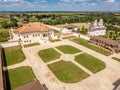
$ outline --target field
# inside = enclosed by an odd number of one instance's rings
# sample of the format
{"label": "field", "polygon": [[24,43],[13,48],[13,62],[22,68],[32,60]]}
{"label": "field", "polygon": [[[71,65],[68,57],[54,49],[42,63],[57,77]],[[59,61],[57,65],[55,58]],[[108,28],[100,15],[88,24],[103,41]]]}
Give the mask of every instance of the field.
{"label": "field", "polygon": [[71,62],[68,61],[68,62],[62,60],[62,61],[57,62],[49,65],[48,66],[59,80],[66,83],[73,83],[78,82],[88,77],[89,75],[85,72],[79,68]]}
{"label": "field", "polygon": [[61,46],[55,47],[64,53],[65,54],[73,54],[81,52],[80,50],[72,46],[68,45],[63,45]]}
{"label": "field", "polygon": [[35,76],[34,75],[31,68],[27,67],[21,67],[13,69],[12,69],[8,71],[9,78],[10,82],[11,90],[13,90],[19,87],[31,82],[35,80]]}
{"label": "field", "polygon": [[60,54],[55,50],[52,48],[48,48],[50,49],[45,49],[38,52],[38,54],[40,57],[44,62],[48,62],[56,59],[59,59],[61,54]]}
{"label": "field", "polygon": [[91,44],[86,40],[80,38],[77,38],[73,39],[69,39],[72,41],[79,44],[84,46],[95,51],[107,56],[111,55],[111,52],[107,51],[104,49],[100,47],[95,46]]}
{"label": "field", "polygon": [[86,53],[78,55],[75,57],[75,61],[76,61],[80,64],[87,68],[89,70],[93,72],[94,73],[95,73],[105,68],[105,63],[98,59]]}
{"label": "field", "polygon": [[25,56],[22,50],[21,46],[13,46],[15,47],[11,47],[5,48],[5,52],[6,60],[7,65],[10,65],[22,62],[25,58]]}
{"label": "field", "polygon": [[10,20],[10,18],[1,18],[0,16],[0,22],[7,21],[9,22]]}
{"label": "field", "polygon": [[[86,23],[70,23],[77,26],[80,28],[82,28],[84,26],[85,29],[88,29],[89,27],[90,26]],[[66,24],[61,24],[63,25],[52,25],[59,28],[63,28]]]}

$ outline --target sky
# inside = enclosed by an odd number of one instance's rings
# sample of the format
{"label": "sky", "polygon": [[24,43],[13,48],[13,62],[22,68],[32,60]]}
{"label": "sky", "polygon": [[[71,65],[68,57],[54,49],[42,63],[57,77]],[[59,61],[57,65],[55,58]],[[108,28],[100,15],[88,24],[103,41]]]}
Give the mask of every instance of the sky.
{"label": "sky", "polygon": [[115,11],[113,12],[117,11],[120,11],[120,0],[0,0],[0,11]]}

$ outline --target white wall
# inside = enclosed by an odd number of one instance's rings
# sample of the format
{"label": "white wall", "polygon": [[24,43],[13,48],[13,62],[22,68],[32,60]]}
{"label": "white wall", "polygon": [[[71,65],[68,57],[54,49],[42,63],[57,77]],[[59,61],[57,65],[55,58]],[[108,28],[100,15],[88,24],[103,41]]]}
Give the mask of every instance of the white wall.
{"label": "white wall", "polygon": [[85,35],[80,35],[80,38],[87,40],[91,40],[89,39],[91,38]]}
{"label": "white wall", "polygon": [[8,47],[17,46],[21,44],[17,41],[13,42],[9,42],[1,43],[1,46],[5,48]]}
{"label": "white wall", "polygon": [[[42,42],[50,39],[50,38],[54,39],[54,31],[52,30],[53,31],[45,32],[39,32],[27,33],[21,34],[17,33],[13,33],[13,40],[22,40],[22,44],[26,44],[38,42]],[[43,37],[44,34],[48,36],[45,37]],[[48,34],[49,34],[50,35],[48,35]],[[50,36],[50,37],[49,38],[49,36]]]}
{"label": "white wall", "polygon": [[56,27],[47,25],[49,27],[55,30],[61,31],[61,29]]}
{"label": "white wall", "polygon": [[106,30],[98,30],[96,31],[88,31],[88,35],[93,36],[105,35],[106,34]]}

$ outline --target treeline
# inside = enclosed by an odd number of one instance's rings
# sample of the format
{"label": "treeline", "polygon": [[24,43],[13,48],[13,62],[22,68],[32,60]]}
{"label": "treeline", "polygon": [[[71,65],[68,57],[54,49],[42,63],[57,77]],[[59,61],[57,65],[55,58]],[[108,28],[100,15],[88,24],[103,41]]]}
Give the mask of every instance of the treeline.
{"label": "treeline", "polygon": [[[115,13],[104,13],[106,12],[101,13],[97,12],[98,13],[62,13],[60,14],[56,13],[48,14],[50,13],[41,14],[37,13],[39,14],[26,14],[28,13],[24,14],[25,13],[19,14],[13,14],[10,16],[11,20],[10,19],[11,23],[9,23],[7,22],[6,26],[3,25],[4,28],[13,27],[19,26],[19,25],[15,23],[17,22],[37,22],[35,21],[46,23],[44,24],[55,25],[59,24],[72,23],[78,23],[76,22],[84,23],[82,22],[86,23],[94,21],[95,19],[99,19],[98,20],[102,18],[106,24],[110,24],[114,25],[117,24],[115,25],[120,25],[120,14],[118,13],[119,14]],[[21,21],[18,19],[17,18],[23,19]]]}
{"label": "treeline", "polygon": [[9,40],[9,31],[7,30],[3,30],[1,31],[0,32],[0,42],[4,42]]}
{"label": "treeline", "polygon": [[9,18],[11,19],[9,21],[5,21],[1,22],[1,27],[7,29],[13,27],[17,27],[18,25],[17,24],[18,20],[13,18]]}
{"label": "treeline", "polygon": [[107,29],[107,31],[105,37],[115,40],[120,40],[120,28],[119,28],[114,25],[106,25]]}

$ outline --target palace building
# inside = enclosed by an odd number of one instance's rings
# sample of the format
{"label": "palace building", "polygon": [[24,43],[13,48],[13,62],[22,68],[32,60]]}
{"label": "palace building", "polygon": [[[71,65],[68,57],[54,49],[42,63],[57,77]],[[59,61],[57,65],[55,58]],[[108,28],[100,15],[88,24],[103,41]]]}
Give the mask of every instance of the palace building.
{"label": "palace building", "polygon": [[106,28],[103,24],[103,20],[101,19],[100,18],[99,22],[96,20],[90,24],[90,26],[88,30],[88,35],[90,36],[94,36],[105,35],[106,33]]}
{"label": "palace building", "polygon": [[24,25],[21,27],[16,29],[12,29],[11,32],[12,32],[13,40],[21,40],[22,44],[26,44],[38,42],[43,43],[47,41],[55,39],[54,38],[54,30],[46,25],[42,23],[38,22],[32,22],[34,23],[29,23]]}

